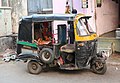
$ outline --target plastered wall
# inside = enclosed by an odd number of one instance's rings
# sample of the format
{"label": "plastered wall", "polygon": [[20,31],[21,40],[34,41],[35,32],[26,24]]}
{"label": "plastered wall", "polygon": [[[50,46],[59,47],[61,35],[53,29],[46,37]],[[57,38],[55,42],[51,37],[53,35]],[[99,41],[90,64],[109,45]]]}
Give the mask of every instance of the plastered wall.
{"label": "plastered wall", "polygon": [[106,33],[110,31],[114,30],[118,27],[119,17],[118,18],[119,14],[118,16],[119,13],[118,8],[118,4],[115,2],[111,0],[103,0],[102,5],[101,7],[96,7],[96,19],[97,31],[98,35],[100,35],[104,33]]}

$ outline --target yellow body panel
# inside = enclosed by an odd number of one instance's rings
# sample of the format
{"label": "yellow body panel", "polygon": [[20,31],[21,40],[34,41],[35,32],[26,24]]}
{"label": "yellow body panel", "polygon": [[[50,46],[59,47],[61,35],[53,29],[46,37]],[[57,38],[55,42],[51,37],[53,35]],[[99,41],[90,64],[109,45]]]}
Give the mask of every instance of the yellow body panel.
{"label": "yellow body panel", "polygon": [[78,20],[80,18],[86,16],[83,14],[78,14],[75,16],[75,20]]}
{"label": "yellow body panel", "polygon": [[81,37],[77,35],[75,37],[75,41],[88,41],[93,40],[97,38],[97,35],[96,34],[92,34],[88,36],[81,36]]}
{"label": "yellow body panel", "polygon": [[83,14],[79,14],[75,17],[74,24],[74,29],[75,37],[75,41],[88,41],[96,39],[97,37],[96,33],[84,36],[80,36],[77,34],[76,27],[78,26],[76,26],[78,22],[78,21],[80,18],[86,16]]}

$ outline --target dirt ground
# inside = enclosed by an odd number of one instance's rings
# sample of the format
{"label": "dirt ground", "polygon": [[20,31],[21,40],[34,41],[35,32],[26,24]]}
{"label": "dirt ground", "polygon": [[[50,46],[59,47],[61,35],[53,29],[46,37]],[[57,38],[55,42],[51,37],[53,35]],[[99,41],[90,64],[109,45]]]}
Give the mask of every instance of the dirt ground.
{"label": "dirt ground", "polygon": [[109,57],[108,57],[107,61],[112,63],[112,62],[116,63],[120,63],[120,52],[115,52]]}

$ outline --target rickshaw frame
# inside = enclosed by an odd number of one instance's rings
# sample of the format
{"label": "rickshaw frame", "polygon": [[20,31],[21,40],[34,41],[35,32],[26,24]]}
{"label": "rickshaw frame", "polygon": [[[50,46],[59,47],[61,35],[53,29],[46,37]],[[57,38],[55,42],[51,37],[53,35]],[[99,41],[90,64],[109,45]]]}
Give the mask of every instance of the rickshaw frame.
{"label": "rickshaw frame", "polygon": [[[19,30],[18,35],[17,47],[18,59],[21,59],[25,61],[30,60],[28,63],[28,69],[30,73],[34,74],[38,74],[40,73],[42,69],[50,67],[59,66],[60,69],[71,70],[75,70],[83,68],[89,65],[93,72],[97,73],[98,74],[103,74],[105,73],[107,69],[105,59],[106,61],[106,57],[101,53],[97,53],[97,36],[95,32],[93,33],[88,34],[90,35],[79,36],[76,29],[78,27],[77,24],[79,21],[79,19],[88,19],[92,16],[86,16],[83,14],[45,14],[34,14],[34,15],[23,17],[20,22]],[[74,43],[70,44],[66,43],[67,42],[61,43],[53,43],[50,45],[39,45],[35,42],[34,41],[34,23],[37,22],[47,22],[56,21],[54,20],[62,21],[73,22],[74,38]],[[30,49],[36,49],[37,51],[37,55],[27,53],[23,53],[21,52],[21,48],[24,47],[24,46],[29,48]],[[71,61],[66,62],[66,55],[67,57],[70,56],[69,61],[71,58],[74,60],[70,62]],[[34,66],[39,67],[38,69],[34,69]],[[44,56],[48,54],[48,56]],[[54,38],[55,37],[51,38],[54,39]],[[73,58],[72,56],[75,55],[74,56]],[[62,58],[64,57],[65,59]],[[73,48],[70,48],[71,47]],[[97,65],[98,64],[100,65]]]}

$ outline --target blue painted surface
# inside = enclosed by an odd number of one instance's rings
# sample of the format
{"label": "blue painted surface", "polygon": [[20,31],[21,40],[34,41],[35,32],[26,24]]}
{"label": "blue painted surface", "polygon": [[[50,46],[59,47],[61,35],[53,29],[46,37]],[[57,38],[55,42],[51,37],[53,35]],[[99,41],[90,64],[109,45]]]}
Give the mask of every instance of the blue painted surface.
{"label": "blue painted surface", "polygon": [[42,12],[44,8],[45,9],[52,9],[53,8],[52,1],[53,0],[28,0],[28,11],[29,15]]}

